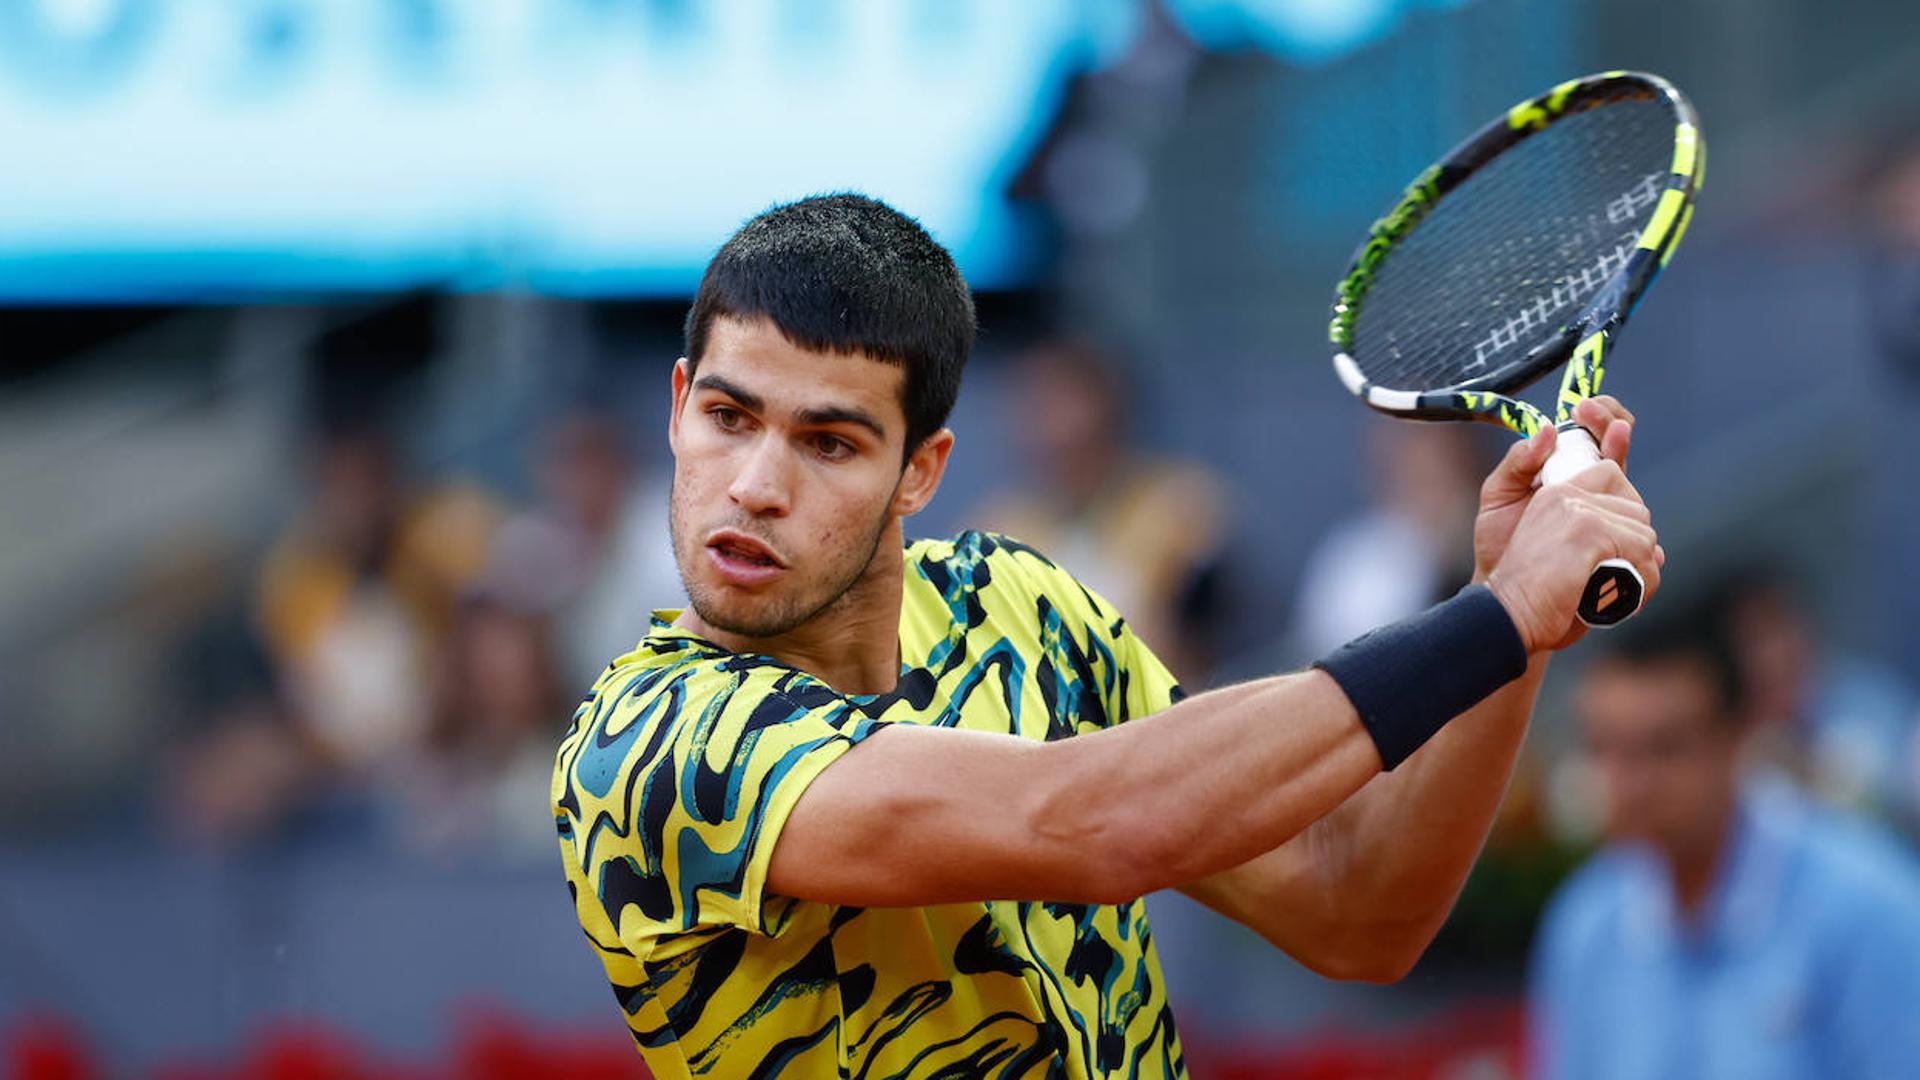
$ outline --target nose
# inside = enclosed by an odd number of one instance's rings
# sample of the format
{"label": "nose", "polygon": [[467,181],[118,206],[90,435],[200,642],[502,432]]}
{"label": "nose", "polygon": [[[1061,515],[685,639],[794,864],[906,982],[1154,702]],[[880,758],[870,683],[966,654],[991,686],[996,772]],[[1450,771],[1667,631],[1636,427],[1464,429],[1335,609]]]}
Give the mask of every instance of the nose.
{"label": "nose", "polygon": [[764,436],[755,440],[746,451],[741,467],[728,488],[729,498],[743,510],[754,516],[785,516],[790,506],[786,453],[779,439]]}

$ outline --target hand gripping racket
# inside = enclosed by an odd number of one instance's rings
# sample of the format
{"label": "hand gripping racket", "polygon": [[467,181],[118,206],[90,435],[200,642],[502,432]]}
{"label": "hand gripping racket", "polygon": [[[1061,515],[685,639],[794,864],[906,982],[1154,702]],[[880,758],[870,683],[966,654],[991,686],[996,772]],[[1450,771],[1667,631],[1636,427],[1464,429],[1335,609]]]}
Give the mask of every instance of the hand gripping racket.
{"label": "hand gripping racket", "polygon": [[[1542,484],[1560,483],[1600,459],[1593,437],[1571,419],[1576,403],[1597,393],[1611,342],[1682,239],[1703,177],[1705,151],[1693,107],[1670,83],[1646,73],[1613,71],[1565,82],[1488,124],[1414,179],[1398,202],[1373,224],[1336,293],[1330,330],[1335,370],[1348,389],[1376,410],[1415,420],[1486,420],[1528,437],[1550,421],[1559,429],[1558,445],[1541,473]],[[1589,626],[1615,625],[1639,610],[1645,583],[1626,560],[1608,558],[1594,569],[1577,611]],[[1565,361],[1553,422],[1539,408],[1510,396]]]}

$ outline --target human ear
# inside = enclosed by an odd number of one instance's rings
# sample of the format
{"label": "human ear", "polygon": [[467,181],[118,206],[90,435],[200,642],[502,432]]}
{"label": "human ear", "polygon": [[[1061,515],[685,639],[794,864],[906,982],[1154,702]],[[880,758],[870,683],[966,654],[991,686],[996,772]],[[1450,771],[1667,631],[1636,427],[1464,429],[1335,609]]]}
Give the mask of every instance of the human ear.
{"label": "human ear", "polygon": [[892,510],[896,516],[907,516],[918,512],[930,502],[940,483],[954,442],[954,435],[950,428],[942,428],[922,441],[908,457],[901,480],[896,489]]}
{"label": "human ear", "polygon": [[671,375],[672,403],[669,419],[669,445],[673,452],[678,456],[678,445],[681,411],[691,390],[692,378],[692,362],[684,356],[676,361]]}

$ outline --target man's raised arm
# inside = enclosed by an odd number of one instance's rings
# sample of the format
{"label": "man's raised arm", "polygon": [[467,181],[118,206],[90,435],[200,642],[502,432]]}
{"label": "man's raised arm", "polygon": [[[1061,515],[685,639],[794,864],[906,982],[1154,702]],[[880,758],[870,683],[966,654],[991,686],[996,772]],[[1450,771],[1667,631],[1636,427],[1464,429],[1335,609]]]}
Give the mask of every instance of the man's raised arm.
{"label": "man's raised arm", "polygon": [[[1348,656],[1337,673],[1352,683],[1358,670],[1380,676],[1364,692],[1370,711],[1364,723],[1347,687],[1323,670],[1278,676],[1194,696],[1158,714],[1096,733],[1043,744],[1003,735],[898,725],[871,736],[824,770],[805,790],[777,838],[766,887],[772,892],[804,899],[866,906],[911,905],[998,898],[1113,902],[1218,874],[1274,850],[1332,812],[1408,748],[1500,685],[1438,687],[1490,647],[1520,648],[1529,655],[1563,643],[1588,572],[1604,557],[1627,557],[1657,589],[1656,542],[1643,508],[1615,464],[1604,463],[1525,501],[1490,584],[1497,608],[1482,594],[1464,594]],[[1496,761],[1487,767],[1504,786],[1506,770]],[[1450,711],[1444,701],[1473,690]]]}
{"label": "man's raised arm", "polygon": [[[1452,722],[1399,768],[1376,779],[1292,841],[1245,864],[1183,886],[1184,892],[1256,930],[1310,968],[1330,976],[1391,982],[1409,971],[1443,924],[1484,841],[1506,791],[1550,652],[1535,652],[1525,674]],[[1546,452],[1539,444],[1517,443],[1483,486],[1476,535],[1476,579],[1486,577],[1500,561]],[[1633,417],[1612,398],[1601,397],[1584,404],[1578,417],[1595,435],[1609,461],[1625,466]],[[1645,511],[1621,502],[1616,508],[1644,520]],[[1623,475],[1612,482],[1614,491],[1632,492]]]}

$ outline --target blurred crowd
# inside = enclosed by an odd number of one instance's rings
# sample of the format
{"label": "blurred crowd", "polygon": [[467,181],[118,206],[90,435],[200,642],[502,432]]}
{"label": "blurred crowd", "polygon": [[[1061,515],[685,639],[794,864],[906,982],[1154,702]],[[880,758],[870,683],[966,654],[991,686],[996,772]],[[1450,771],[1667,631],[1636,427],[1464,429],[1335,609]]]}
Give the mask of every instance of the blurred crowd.
{"label": "blurred crowd", "polygon": [[[1650,611],[1556,659],[1505,804],[1452,916],[1415,975],[1389,991],[1324,983],[1180,897],[1152,898],[1154,927],[1196,1076],[1899,1076],[1919,1073],[1920,634],[1897,614],[1920,600],[1920,458],[1901,443],[1920,407],[1920,138],[1901,6],[1481,3],[1374,5],[1406,24],[1343,62],[1285,60],[1195,40],[1175,9],[1260,6],[1148,4],[1130,44],[1070,79],[993,181],[1036,237],[1023,292],[982,298],[983,339],[956,420],[972,424],[929,520],[1011,533],[1048,553],[1111,600],[1191,691],[1302,665],[1364,631],[1439,601],[1468,583],[1476,490],[1509,436],[1486,427],[1392,422],[1339,397],[1327,416],[1299,388],[1338,393],[1315,353],[1327,277],[1383,196],[1493,103],[1600,64],[1653,62],[1695,93],[1723,164],[1715,190],[1660,298],[1636,319],[1629,404],[1650,416],[1635,454],[1686,477],[1654,509],[1676,558]],[[444,922],[487,970],[518,1008],[605,993],[585,954],[546,947],[542,917],[572,946],[547,795],[553,752],[593,679],[684,597],[669,546],[666,441],[623,395],[664,397],[675,304],[513,293],[377,294],[366,307],[407,310],[402,329],[342,335],[367,296],[282,303],[262,284],[189,308],[73,309],[63,317],[103,328],[80,345],[36,353],[0,324],[0,437],[36,418],[73,439],[8,442],[9,477],[61,465],[0,514],[0,584],[14,585],[0,644],[0,857],[0,1022],[23,1001],[57,1010],[13,1042],[14,1076],[109,1076],[87,1062],[210,1016],[178,1041],[228,1037],[234,1065],[165,1076],[618,1075],[639,1065],[621,1039],[568,1043],[492,1015],[454,1036],[440,1074],[351,1041],[425,1029],[400,1003],[479,982],[423,924]],[[232,429],[257,469],[211,468],[210,435],[168,458],[176,427],[262,411]],[[137,400],[169,392],[170,319],[185,325],[187,384],[218,368],[208,410]],[[1706,47],[1644,50],[1634,17],[1657,14]],[[231,513],[178,532],[169,505],[208,488]],[[269,4],[257,45],[293,61],[302,30]],[[110,463],[149,453],[172,467],[94,490]],[[518,873],[540,899],[487,907],[473,892]],[[1756,88],[1754,72],[1815,91],[1799,107]],[[48,552],[103,520],[135,536]],[[366,884],[404,867],[429,881],[408,895]],[[379,963],[440,971],[445,980],[384,983]],[[135,911],[99,914],[84,901],[135,892]],[[29,539],[26,517],[87,505]],[[44,366],[50,391],[13,396]]]}
{"label": "blurred crowd", "polygon": [[[665,521],[670,464],[636,451],[657,441],[608,409],[581,405],[554,414],[531,440],[530,491],[521,504],[461,477],[421,475],[374,407],[361,405],[315,422],[302,458],[297,506],[261,559],[240,575],[245,587],[188,624],[171,667],[181,714],[158,792],[167,826],[181,840],[220,848],[311,837],[358,837],[421,852],[545,854],[551,838],[541,812],[552,748],[593,677],[644,633],[649,612],[682,603]],[[1292,607],[1280,620],[1234,608],[1235,497],[1229,481],[1200,462],[1149,450],[1132,436],[1130,382],[1113,355],[1083,340],[1049,339],[1023,350],[1000,386],[1025,468],[1016,482],[992,488],[960,517],[968,526],[1007,531],[1047,551],[1120,606],[1189,687],[1305,662],[1371,627],[1424,607],[1466,584],[1476,487],[1499,453],[1500,436],[1476,428],[1377,421],[1365,425],[1368,496],[1360,510],[1329,528],[1300,567]],[[1686,600],[1710,611],[1737,664],[1751,757],[1823,799],[1911,833],[1920,823],[1920,698],[1899,674],[1828,645],[1790,562],[1722,568]],[[1516,787],[1490,854],[1579,850],[1597,836],[1603,819],[1581,748],[1549,722]],[[1229,626],[1264,628],[1249,649],[1225,650]]]}
{"label": "blurred crowd", "polygon": [[234,602],[211,610],[182,642],[178,689],[190,716],[169,755],[171,766],[159,793],[170,829],[190,844],[238,846],[317,838],[365,841],[421,852],[547,855],[553,835],[542,811],[554,747],[576,703],[600,669],[640,638],[651,607],[676,607],[680,589],[667,544],[665,480],[634,459],[628,431],[608,412],[581,407],[555,416],[537,438],[533,499],[519,507],[469,481],[421,477],[400,456],[395,436],[365,411],[318,425],[302,462],[300,503]]}
{"label": "blurred crowd", "polygon": [[[1884,1009],[1920,990],[1920,895],[1912,844],[1920,834],[1920,696],[1905,675],[1835,644],[1800,566],[1785,554],[1690,570],[1635,624],[1591,640],[1556,664],[1505,808],[1427,969],[1506,972],[1510,989],[1530,969],[1533,1072],[1554,1076],[1631,1074],[1610,1052],[1665,1066],[1752,1050],[1751,1025],[1766,1027],[1775,1061],[1859,1061],[1858,1075],[1874,1075],[1867,1030],[1900,1026]],[[667,531],[671,461],[643,449],[663,442],[625,414],[594,403],[559,408],[526,437],[525,491],[517,496],[409,457],[391,404],[347,394],[348,406],[319,409],[299,452],[297,497],[259,555],[216,573],[238,587],[210,590],[164,645],[169,724],[140,814],[180,847],[237,856],[327,844],[436,860],[547,861],[554,848],[545,808],[553,749],[594,677],[644,634],[650,613],[683,603]],[[1506,440],[1490,428],[1370,420],[1359,428],[1366,497],[1323,532],[1299,566],[1287,607],[1253,611],[1235,579],[1249,550],[1233,481],[1201,461],[1149,445],[1133,422],[1150,408],[1116,354],[1084,339],[1055,338],[1020,349],[984,380],[1020,470],[973,493],[953,516],[965,526],[1007,531],[1046,551],[1116,603],[1190,689],[1299,665],[1369,628],[1419,610],[1467,584],[1476,491]],[[1486,1028],[1518,1061],[1518,1010]],[[1651,985],[1671,991],[1662,1026],[1642,1023]],[[1169,941],[1189,932],[1167,908]],[[1372,1061],[1385,1043],[1351,1042]]]}

